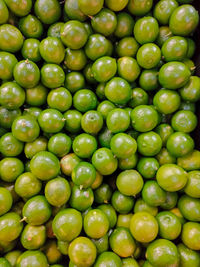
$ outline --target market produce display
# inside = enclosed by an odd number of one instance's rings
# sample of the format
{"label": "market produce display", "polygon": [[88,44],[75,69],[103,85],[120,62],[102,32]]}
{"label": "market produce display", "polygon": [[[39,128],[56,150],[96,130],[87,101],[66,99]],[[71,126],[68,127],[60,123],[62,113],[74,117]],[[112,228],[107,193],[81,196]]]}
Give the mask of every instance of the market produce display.
{"label": "market produce display", "polygon": [[200,153],[195,145],[192,133],[197,126],[196,104],[200,99],[200,78],[195,75],[194,56],[196,45],[193,37],[199,22],[199,15],[191,0],[64,0],[0,0],[0,267],[150,267],[200,267]]}

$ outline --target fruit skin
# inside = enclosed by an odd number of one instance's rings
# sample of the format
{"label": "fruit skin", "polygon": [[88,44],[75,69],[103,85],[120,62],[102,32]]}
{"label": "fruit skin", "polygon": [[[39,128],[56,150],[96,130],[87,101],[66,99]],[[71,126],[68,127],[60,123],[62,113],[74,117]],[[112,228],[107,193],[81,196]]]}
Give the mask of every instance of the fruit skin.
{"label": "fruit skin", "polygon": [[109,266],[121,267],[122,265],[122,264],[121,260],[119,256],[112,252],[107,251],[102,253],[97,257],[96,263],[95,261],[94,267]]}
{"label": "fruit skin", "polygon": [[155,6],[153,12],[154,17],[156,18],[161,25],[167,25],[169,21],[170,17],[174,10],[178,7],[178,3],[174,0],[160,0]]}
{"label": "fruit skin", "polygon": [[14,137],[12,133],[5,133],[0,139],[0,150],[3,155],[7,157],[14,157],[20,155],[22,151],[24,146],[23,142],[20,141]]}
{"label": "fruit skin", "polygon": [[144,211],[142,212],[138,212],[133,215],[131,219],[130,225],[130,229],[131,233],[133,236],[137,241],[147,243],[153,241],[156,237],[158,233],[158,224],[155,218],[149,213]]}
{"label": "fruit skin", "polygon": [[92,265],[95,261],[97,252],[96,253],[96,248],[92,241],[88,238],[84,237],[79,237],[75,239],[70,243],[68,251],[70,260],[75,264],[76,264],[81,267],[88,267]]}
{"label": "fruit skin", "polygon": [[129,12],[134,15],[138,16],[142,16],[148,13],[151,9],[153,4],[153,0],[146,0],[141,2],[140,0],[131,0],[130,2],[129,0],[128,8]]}
{"label": "fruit skin", "polygon": [[169,22],[169,26],[171,30],[174,35],[187,36],[188,36],[194,31],[198,24],[199,20],[199,16],[197,11],[193,6],[189,5],[182,5],[175,9],[170,18]]}
{"label": "fruit skin", "polygon": [[190,266],[198,267],[200,264],[200,257],[198,253],[186,247],[184,244],[180,243],[178,246],[178,250],[180,254],[180,263],[182,267],[186,267],[192,265]]}
{"label": "fruit skin", "polygon": [[65,78],[65,74],[63,70],[59,65],[55,64],[49,64],[51,63],[44,65],[41,70],[41,80],[42,84],[48,88],[53,89],[59,87],[61,87],[64,83]]}
{"label": "fruit skin", "polygon": [[[0,78],[3,80],[8,80],[12,78],[13,76],[13,70],[18,61],[14,55],[8,52],[5,52],[1,51],[0,54]],[[0,4],[1,6],[1,2]]]}
{"label": "fruit skin", "polygon": [[127,257],[132,256],[136,248],[136,246],[135,242],[130,233],[128,229],[121,227],[117,227],[112,233],[109,239],[109,241],[111,248],[115,253],[121,257]]}
{"label": "fruit skin", "polygon": [[78,0],[78,4],[80,9],[85,15],[89,15],[91,16],[95,15],[101,10],[103,6],[104,0],[97,0],[93,1],[89,0]]}
{"label": "fruit skin", "polygon": [[23,42],[23,37],[21,33],[15,26],[8,24],[2,24],[4,25],[0,25],[0,49],[4,51],[14,53],[18,51],[22,48]]}
{"label": "fruit skin", "polygon": [[9,211],[12,206],[13,201],[12,196],[8,189],[1,187],[0,188],[0,216],[1,216]]}
{"label": "fruit skin", "polygon": [[193,222],[188,222],[183,225],[182,235],[181,237],[184,244],[185,245],[189,248],[193,250],[197,250],[197,252],[200,248],[199,244],[200,234],[200,227],[199,223]]}
{"label": "fruit skin", "polygon": [[34,5],[34,11],[37,17],[45,24],[51,24],[55,22],[60,19],[61,13],[61,8],[59,2],[56,0],[48,0],[48,5],[46,1],[47,0],[37,0]]}
{"label": "fruit skin", "polygon": [[0,3],[0,19],[1,17],[0,22],[0,24],[5,24],[7,21],[9,17],[9,12],[7,7],[4,1],[5,0],[1,0]]}
{"label": "fruit skin", "polygon": [[182,214],[187,220],[196,222],[200,222],[200,200],[196,198],[192,198],[192,197],[186,195],[182,195],[178,201],[178,207],[180,210]]}
{"label": "fruit skin", "polygon": [[30,14],[26,16],[21,18],[19,22],[19,28],[24,36],[28,38],[40,38],[43,32],[43,26],[41,22],[38,18]]}
{"label": "fruit skin", "polygon": [[79,235],[82,229],[82,217],[80,212],[74,209],[69,208],[61,211],[54,217],[52,227],[53,227],[53,231],[56,236],[59,240],[66,241],[71,241]]}
{"label": "fruit skin", "polygon": [[48,264],[46,256],[40,251],[38,250],[33,251],[29,250],[21,254],[17,260],[17,262],[16,267],[28,267],[33,265],[33,263],[35,267],[48,267]]}
{"label": "fruit skin", "polygon": [[23,173],[24,169],[24,165],[20,159],[16,158],[12,158],[6,157],[0,161],[0,174],[1,180],[5,181],[6,182],[14,182],[19,175]]}
{"label": "fruit skin", "polygon": [[14,14],[18,16],[22,16],[22,17],[27,15],[31,10],[32,6],[32,2],[31,0],[21,1],[16,1],[18,2],[11,0],[5,0],[5,2],[8,7]]}
{"label": "fruit skin", "polygon": [[154,266],[163,267],[170,267],[168,266],[178,267],[179,265],[179,253],[176,246],[170,241],[169,241],[165,239],[157,239],[148,246],[146,253],[146,257],[149,262]]}

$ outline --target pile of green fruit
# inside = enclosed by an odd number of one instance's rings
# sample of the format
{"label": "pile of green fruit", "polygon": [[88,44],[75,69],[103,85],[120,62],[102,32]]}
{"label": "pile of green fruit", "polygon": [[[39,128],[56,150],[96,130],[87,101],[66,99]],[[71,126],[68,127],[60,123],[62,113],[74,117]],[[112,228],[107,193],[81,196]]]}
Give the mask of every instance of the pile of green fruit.
{"label": "pile of green fruit", "polygon": [[200,152],[196,148],[191,134],[197,126],[196,104],[200,99],[200,78],[195,75],[195,65],[193,61],[195,46],[193,36],[199,22],[199,15],[191,0],[66,0],[62,2],[55,0],[0,0],[0,178],[0,267],[60,267],[64,266],[77,267],[200,267]]}

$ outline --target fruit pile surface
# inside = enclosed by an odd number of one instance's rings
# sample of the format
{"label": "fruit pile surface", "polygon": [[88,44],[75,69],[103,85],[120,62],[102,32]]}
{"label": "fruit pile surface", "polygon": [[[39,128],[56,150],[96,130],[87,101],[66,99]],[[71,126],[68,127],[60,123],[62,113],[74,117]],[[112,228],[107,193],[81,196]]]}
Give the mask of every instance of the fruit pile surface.
{"label": "fruit pile surface", "polygon": [[200,79],[195,73],[194,55],[196,46],[194,39],[194,34],[199,22],[199,15],[192,0],[69,0],[62,1],[54,0],[0,0],[0,267],[183,267],[200,267],[200,152],[195,146],[192,133],[197,126],[196,104],[200,99]]}

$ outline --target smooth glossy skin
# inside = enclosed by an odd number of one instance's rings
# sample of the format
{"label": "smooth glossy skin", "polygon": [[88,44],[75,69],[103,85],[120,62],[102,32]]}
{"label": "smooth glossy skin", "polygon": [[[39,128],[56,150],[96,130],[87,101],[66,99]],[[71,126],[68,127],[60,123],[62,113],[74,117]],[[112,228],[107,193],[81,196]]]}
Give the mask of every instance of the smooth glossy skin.
{"label": "smooth glossy skin", "polygon": [[119,227],[113,231],[109,239],[109,241],[111,248],[118,256],[123,257],[127,257],[132,256],[136,248],[136,246],[135,242],[128,229]]}
{"label": "smooth glossy skin", "polygon": [[171,16],[169,21],[169,25],[171,30],[174,35],[188,36],[192,33],[193,33],[197,26],[199,21],[199,16],[197,10],[191,5],[182,5],[176,9]]}
{"label": "smooth glossy skin", "polygon": [[164,203],[165,203],[166,199],[166,192],[160,187],[156,181],[148,181],[144,184],[142,192],[142,196],[143,200],[149,205],[152,206],[159,206]]}
{"label": "smooth glossy skin", "polygon": [[147,43],[149,44],[145,44],[140,47],[137,53],[137,61],[140,66],[145,69],[151,69],[157,66],[161,58],[161,53],[160,48],[156,45],[152,43]]}
{"label": "smooth glossy skin", "polygon": [[136,202],[134,206],[134,213],[141,212],[147,212],[151,214],[152,216],[156,216],[158,212],[158,208],[157,207],[148,205],[142,198],[139,198]]}
{"label": "smooth glossy skin", "polygon": [[43,195],[38,195],[29,199],[25,204],[22,211],[23,216],[25,221],[31,225],[39,225],[43,224],[48,221],[49,217],[50,219],[51,213],[52,211],[50,206],[46,199]]}
{"label": "smooth glossy skin", "polygon": [[27,199],[32,197],[39,193],[42,187],[42,185],[41,181],[37,179],[37,177],[30,172],[26,172],[18,176],[18,177],[15,183],[15,190],[18,195],[23,198],[25,198]]}
{"label": "smooth glossy skin", "polygon": [[153,12],[154,17],[156,18],[161,25],[167,25],[169,21],[170,17],[175,9],[178,7],[178,4],[176,0],[160,0],[155,6]]}
{"label": "smooth glossy skin", "polygon": [[30,61],[37,62],[41,60],[41,56],[39,50],[40,41],[36,39],[32,38],[31,38],[24,40],[23,46],[21,50],[22,55],[24,59],[29,59]]}
{"label": "smooth glossy skin", "polygon": [[38,84],[37,86],[26,90],[26,103],[32,106],[40,106],[46,103],[48,91],[46,87],[45,88],[42,84]]}
{"label": "smooth glossy skin", "polygon": [[200,233],[200,228],[199,223],[193,222],[188,222],[184,224],[182,234],[182,240],[183,242],[189,249],[196,250],[198,251],[200,247],[199,245]]}
{"label": "smooth glossy skin", "polygon": [[129,213],[132,209],[134,204],[134,198],[130,196],[127,196],[123,194],[116,190],[113,194],[111,199],[111,203],[114,208],[117,212],[121,214],[125,214]]}
{"label": "smooth glossy skin", "polygon": [[37,65],[33,62],[28,60],[23,60],[25,61],[21,61],[16,64],[13,71],[14,78],[19,85],[25,88],[32,88],[36,86],[39,82],[40,78],[40,71]]}
{"label": "smooth glossy skin", "polygon": [[127,56],[134,57],[136,54],[139,48],[139,45],[135,39],[136,38],[130,37],[125,37],[121,39],[120,40],[116,46],[116,51],[119,57]]}
{"label": "smooth glossy skin", "polygon": [[102,253],[107,251],[109,247],[109,243],[108,234],[107,234],[101,238],[97,239],[92,239],[92,241],[96,247],[97,251],[97,253],[98,255]]}
{"label": "smooth glossy skin", "polygon": [[164,124],[161,124],[157,127],[156,127],[155,131],[159,134],[162,140],[163,146],[165,146],[168,139],[170,135],[174,133],[174,131],[170,124],[162,123]]}
{"label": "smooth glossy skin", "polygon": [[18,257],[23,253],[19,250],[15,250],[8,252],[5,256],[5,257],[7,260],[11,265],[11,266],[16,265],[16,264]]}
{"label": "smooth glossy skin", "polygon": [[83,133],[77,136],[76,137],[73,142],[73,150],[76,155],[82,158],[90,158],[95,151],[96,151],[97,147],[97,143],[96,138],[91,135]]}
{"label": "smooth glossy skin", "polygon": [[112,252],[107,251],[102,253],[98,256],[98,257],[94,265],[94,267],[100,267],[105,265],[105,266],[109,265],[113,267],[115,266],[116,267],[120,267],[122,266],[122,262],[119,256]]}
{"label": "smooth glossy skin", "polygon": [[123,78],[129,82],[134,82],[138,77],[140,73],[140,68],[137,62],[134,58],[130,57],[121,57],[123,58],[119,58],[117,63],[118,68],[118,72],[119,76]]}
{"label": "smooth glossy skin", "polygon": [[134,25],[134,18],[133,20],[132,16],[125,12],[119,12],[121,13],[117,14],[117,26],[115,30],[114,35],[119,38],[124,38],[122,37],[130,36],[132,33]]}
{"label": "smooth glossy skin", "polygon": [[4,1],[2,0],[0,2],[0,15],[1,19],[0,20],[0,24],[5,24],[7,21],[9,17],[9,12],[7,7]]}
{"label": "smooth glossy skin", "polygon": [[174,132],[169,138],[166,146],[168,150],[173,156],[178,157],[184,156],[188,154],[193,151],[194,147],[194,142],[190,135],[182,132]]}
{"label": "smooth glossy skin", "polygon": [[64,63],[68,69],[75,71],[79,71],[83,69],[85,66],[87,62],[87,59],[85,53],[83,49],[73,50],[69,48],[67,48],[65,52],[66,52],[65,54]]}
{"label": "smooth glossy skin", "polygon": [[30,14],[25,17],[21,18],[19,22],[19,28],[23,35],[28,38],[40,38],[43,33],[43,26],[40,20],[36,17]]}
{"label": "smooth glossy skin", "polygon": [[52,0],[48,1],[48,8],[46,3],[46,1],[41,0],[37,0],[35,3],[34,7],[34,11],[37,17],[45,24],[50,24],[54,23],[60,18],[61,14],[61,8],[59,2],[56,0]]}
{"label": "smooth glossy skin", "polygon": [[67,20],[66,20],[67,22],[69,17],[72,20],[77,20],[82,22],[86,20],[86,18],[87,18],[85,14],[80,10],[78,0],[69,0],[65,2],[64,9],[66,16],[67,14]]}
{"label": "smooth glossy skin", "polygon": [[44,109],[40,114],[38,118],[38,121],[39,125],[44,132],[49,133],[56,133],[60,131],[61,131],[64,126],[65,122],[63,118],[63,116],[61,112],[55,109]]}
{"label": "smooth glossy skin", "polygon": [[0,239],[3,242],[10,242],[16,239],[20,234],[23,228],[23,224],[24,223],[20,222],[21,218],[17,213],[13,212],[9,212],[0,217]]}
{"label": "smooth glossy skin", "polygon": [[102,129],[98,136],[98,140],[99,142],[102,147],[110,148],[110,143],[111,139],[113,136],[112,132],[106,127]]}
{"label": "smooth glossy skin", "polygon": [[181,266],[186,267],[190,265],[195,266],[193,267],[198,267],[200,263],[200,257],[198,253],[186,247],[184,244],[180,243],[178,246],[178,250],[180,254],[180,262]]}
{"label": "smooth glossy skin", "polygon": [[15,26],[9,24],[5,24],[0,26],[0,49],[4,51],[14,53],[18,51],[22,48],[23,42],[23,37],[21,33]]}
{"label": "smooth glossy skin", "polygon": [[179,62],[171,62],[164,64],[161,68],[159,74],[159,81],[162,86],[167,89],[177,89],[183,87],[189,80],[191,74],[187,67],[183,63]]}
{"label": "smooth glossy skin", "polygon": [[68,181],[65,179],[61,177],[58,177],[48,182],[45,187],[45,196],[47,200],[50,204],[54,206],[59,207],[65,204],[69,200],[71,192],[71,188]]}
{"label": "smooth glossy skin", "polygon": [[186,56],[188,48],[188,44],[186,39],[183,37],[178,36],[174,36],[165,41],[165,42],[162,47],[161,51],[165,61],[167,62],[172,61],[182,61]]}
{"label": "smooth glossy skin", "polygon": [[31,160],[30,165],[31,172],[37,176],[40,180],[49,180],[57,176],[60,170],[59,160],[58,159],[55,155],[50,152],[44,151],[40,151],[42,152],[38,152]]}
{"label": "smooth glossy skin", "polygon": [[158,115],[157,111],[153,108],[149,106],[145,105],[139,105],[139,106],[134,108],[131,113],[131,115],[132,125],[135,130],[141,132],[146,132],[150,131],[155,128],[158,123]]}
{"label": "smooth glossy skin", "polygon": [[155,69],[151,70],[143,70],[141,74],[139,79],[139,83],[140,87],[144,89],[145,91],[149,91],[154,90],[158,88],[159,88],[158,78],[158,74],[157,70],[153,70]]}
{"label": "smooth glossy skin", "polygon": [[41,267],[39,266],[48,267],[48,264],[46,256],[41,251],[37,250],[34,251],[26,251],[20,255],[20,256],[17,261],[17,267],[27,267],[34,264],[35,267]]}
{"label": "smooth glossy skin", "polygon": [[74,154],[75,153],[71,153],[67,155],[62,158],[60,162],[60,166],[63,173],[68,176],[71,176],[71,174],[75,166],[80,162],[81,162],[81,159]]}
{"label": "smooth glossy skin", "polygon": [[200,176],[200,172],[198,171],[192,171],[188,173],[188,181],[184,189],[185,193],[189,196],[191,197],[198,198],[200,197],[200,182],[199,184],[200,178],[199,180]]}
{"label": "smooth glossy skin", "polygon": [[18,61],[14,55],[8,52],[2,52],[4,51],[0,52],[0,78],[3,80],[8,80],[12,78],[13,76],[13,70]]}
{"label": "smooth glossy skin", "polygon": [[165,239],[172,240],[176,239],[179,235],[180,235],[182,226],[180,221],[176,215],[168,211],[161,211],[163,212],[159,212],[156,217],[159,227],[159,233],[160,237]]}
{"label": "smooth glossy skin", "polygon": [[102,129],[103,125],[103,117],[100,112],[93,110],[89,110],[91,111],[87,111],[82,117],[81,122],[81,126],[84,131],[85,132],[89,134],[96,135]]}
{"label": "smooth glossy skin", "polygon": [[107,100],[103,101],[98,105],[97,110],[98,111],[101,113],[104,119],[105,121],[108,115],[111,110],[115,109],[115,105],[111,102]]}
{"label": "smooth glossy skin", "polygon": [[140,136],[137,138],[138,150],[143,156],[154,156],[159,153],[162,147],[162,141],[159,135],[156,133],[152,131],[149,132],[138,135]]}
{"label": "smooth glossy skin", "polygon": [[199,222],[200,220],[200,203],[199,199],[190,197],[191,196],[184,195],[179,199],[178,203],[178,207],[180,210],[185,219],[190,220],[188,221],[192,221]]}
{"label": "smooth glossy skin", "polygon": [[177,247],[172,242],[165,239],[157,239],[148,246],[147,251],[146,257],[147,259],[153,266],[157,265],[158,266],[171,266],[178,267],[179,265],[179,255]]}
{"label": "smooth glossy skin", "polygon": [[59,22],[55,23],[49,26],[47,34],[47,36],[51,37],[55,37],[60,38],[60,32],[61,28],[64,24],[64,22]]}
{"label": "smooth glossy skin", "polygon": [[20,116],[15,119],[12,125],[12,132],[14,136],[15,137],[19,140],[23,142],[32,142],[39,136],[40,130],[39,126],[37,122],[33,117],[26,115],[22,116]]}
{"label": "smooth glossy skin", "polygon": [[147,93],[141,88],[137,88],[137,87],[132,90],[132,96],[130,101],[129,102],[129,107],[134,108],[137,106],[142,105],[147,105],[148,103],[149,97]]}
{"label": "smooth glossy skin", "polygon": [[94,198],[96,203],[100,204],[104,203],[108,203],[110,201],[112,194],[112,190],[110,186],[108,184],[102,183],[94,192]]}
{"label": "smooth glossy skin", "polygon": [[111,174],[117,169],[118,163],[117,159],[113,155],[111,150],[107,148],[101,148],[97,150],[96,150],[93,155],[92,158],[92,163],[95,168],[103,175],[109,175]]}
{"label": "smooth glossy skin", "polygon": [[42,58],[48,63],[52,63],[59,64],[63,61],[65,54],[65,50],[63,45],[61,41],[55,37],[48,37],[44,39],[43,39],[40,44],[40,53]]}
{"label": "smooth glossy skin", "polygon": [[163,47],[162,46],[166,40],[167,41],[170,37],[174,36],[173,35],[171,31],[168,26],[161,26],[159,29],[159,33],[157,37],[156,42],[159,47]]}
{"label": "smooth glossy skin", "polygon": [[147,243],[153,241],[156,237],[158,233],[158,224],[156,220],[150,213],[143,211],[134,214],[131,219],[130,225],[130,229],[131,233],[136,240],[140,242],[144,242]]}
{"label": "smooth glossy skin", "polygon": [[115,135],[114,135],[111,140],[110,145],[112,151],[114,155],[115,155],[119,158],[124,158],[122,159],[129,157],[136,152],[137,148],[137,144],[135,140],[135,139],[128,135],[124,133],[119,133]]}
{"label": "smooth glossy skin", "polygon": [[147,157],[142,157],[139,161],[137,165],[137,169],[142,176],[147,179],[151,179],[155,177],[156,173],[159,168],[159,164],[157,160],[155,158]]}
{"label": "smooth glossy skin", "polygon": [[190,111],[185,110],[175,113],[175,114],[172,118],[171,124],[172,122],[172,127],[173,127],[175,131],[179,131],[187,133],[193,132],[192,131],[196,128],[197,124],[197,119],[196,115],[192,112]]}
{"label": "smooth glossy skin", "polygon": [[103,8],[98,14],[93,17],[92,16],[91,23],[92,27],[95,31],[96,32],[103,34],[104,36],[108,36],[112,34],[115,30],[117,25],[117,18],[115,14],[112,10],[105,8]]}
{"label": "smooth glossy skin", "polygon": [[92,164],[91,164],[87,162],[80,162],[74,169],[72,172],[72,181],[78,186],[80,186],[80,188],[86,188],[90,187],[95,180],[96,176],[96,171]]}
{"label": "smooth glossy skin", "polygon": [[16,1],[18,2],[11,0],[5,0],[5,2],[9,9],[16,15],[21,17],[22,15],[22,17],[27,15],[31,10],[32,6],[32,2],[31,0],[21,1]]}
{"label": "smooth glossy skin", "polygon": [[98,205],[98,209],[102,210],[106,215],[107,216],[109,221],[109,225],[110,229],[114,227],[116,225],[117,221],[117,214],[114,208],[109,204],[103,204],[99,206]]}
{"label": "smooth glossy skin", "polygon": [[197,102],[200,98],[200,78],[196,76],[191,76],[189,80],[186,85],[181,88],[179,92],[183,100],[194,102]]}
{"label": "smooth glossy skin", "polygon": [[41,81],[43,85],[51,89],[57,88],[62,86],[64,82],[65,78],[65,74],[62,68],[59,66],[55,64],[47,64],[43,66],[41,70]]}
{"label": "smooth glossy skin", "polygon": [[142,16],[146,14],[151,10],[153,3],[153,1],[151,0],[139,1],[141,0],[131,0],[130,2],[129,0],[128,8],[129,12],[134,15],[138,16]]}
{"label": "smooth glossy skin", "polygon": [[16,158],[11,158],[7,157],[9,158],[5,158],[0,161],[0,176],[3,181],[8,182],[14,182],[18,176],[22,173],[23,173],[24,169],[24,165],[22,161],[20,159]]}
{"label": "smooth glossy skin", "polygon": [[25,93],[21,86],[14,82],[5,82],[0,88],[0,103],[1,105],[9,110],[12,110],[17,109],[22,106],[25,100]]}
{"label": "smooth glossy skin", "polygon": [[88,37],[87,31],[86,30],[84,26],[81,22],[73,20],[70,21],[65,23],[63,27],[61,29],[61,39],[65,46],[66,46],[72,49],[79,49],[83,47],[87,41]]}
{"label": "smooth glossy skin", "polygon": [[116,3],[114,0],[105,0],[105,4],[106,4],[108,8],[116,12],[116,11],[120,11],[124,9],[128,3],[128,0],[120,0]]}
{"label": "smooth glossy skin", "polygon": [[76,92],[73,97],[73,105],[76,109],[77,110],[81,112],[86,112],[90,110],[96,109],[97,104],[97,100],[96,96],[91,90],[87,89],[81,89]]}
{"label": "smooth glossy skin", "polygon": [[119,168],[122,170],[127,170],[135,168],[136,164],[137,166],[138,156],[136,152],[135,154],[134,154],[131,156],[127,158],[123,159],[119,159]]}
{"label": "smooth glossy skin", "polygon": [[171,209],[175,208],[175,207],[177,203],[178,198],[178,194],[175,192],[167,192],[166,202],[162,204],[161,205],[162,208],[166,210],[170,210],[171,212]]}
{"label": "smooth glossy skin", "polygon": [[85,46],[85,52],[88,58],[94,61],[99,58],[106,55],[107,52],[109,47],[109,43],[108,41],[103,35],[99,34],[93,34],[91,35],[90,35],[87,42]]}
{"label": "smooth glossy skin", "polygon": [[54,217],[52,227],[53,227],[53,231],[57,238],[63,241],[71,241],[79,235],[81,231],[82,227],[82,217],[80,212],[74,209],[69,208],[61,211]]}
{"label": "smooth glossy skin", "polygon": [[41,151],[43,151],[47,150],[47,144],[48,142],[46,138],[44,137],[39,137],[32,142],[26,143],[24,148],[24,152],[26,156],[26,158],[30,159],[37,153]]}
{"label": "smooth glossy skin", "polygon": [[175,91],[165,89],[161,89],[163,90],[160,90],[154,95],[153,102],[154,105],[159,112],[166,114],[170,114],[176,111],[179,107],[181,103],[181,99],[179,94]]}
{"label": "smooth glossy skin", "polygon": [[82,115],[79,111],[75,110],[68,110],[68,111],[64,113],[65,124],[64,128],[70,133],[79,133],[81,129],[81,121]]}
{"label": "smooth glossy skin", "polygon": [[96,1],[90,0],[78,0],[78,5],[81,11],[86,15],[92,16],[95,15],[102,9],[104,2],[103,0],[94,0]]}
{"label": "smooth glossy skin", "polygon": [[129,196],[134,196],[138,194],[142,189],[143,185],[143,180],[140,174],[135,170],[127,170],[125,171],[120,173],[117,177],[116,184],[119,191],[123,194]]}
{"label": "smooth glossy skin", "polygon": [[5,187],[0,187],[0,214],[1,216],[6,213],[11,209],[13,203],[13,199],[11,194],[8,189],[4,188]]}
{"label": "smooth glossy skin", "polygon": [[3,128],[8,130],[9,129],[11,128],[12,124],[15,119],[16,118],[21,115],[21,110],[19,109],[9,110],[2,106],[0,108],[0,123]]}
{"label": "smooth glossy skin", "polygon": [[86,87],[85,86],[85,79],[82,73],[78,72],[71,72],[66,75],[65,83],[65,87],[72,93],[74,93],[82,88]]}
{"label": "smooth glossy skin", "polygon": [[133,215],[134,214],[130,213],[128,214],[119,214],[117,218],[117,227],[121,227],[130,229],[130,222]]}
{"label": "smooth glossy skin", "polygon": [[22,244],[25,249],[33,250],[34,249],[38,249],[43,246],[46,240],[46,230],[45,226],[34,226],[27,224],[23,230],[22,234],[20,239]]}
{"label": "smooth glossy skin", "polygon": [[92,72],[94,76],[95,80],[96,80],[99,82],[106,82],[110,80],[113,76],[115,76],[117,70],[117,66],[116,61],[114,58],[108,57],[101,57],[101,58],[96,60],[92,66]]}
{"label": "smooth glossy skin", "polygon": [[47,97],[47,102],[50,108],[56,109],[62,112],[64,112],[68,110],[71,107],[72,103],[72,96],[71,94],[66,88],[62,87],[50,91]]}
{"label": "smooth glossy skin", "polygon": [[20,141],[14,137],[12,133],[5,133],[0,139],[0,150],[3,155],[7,157],[14,157],[20,155],[23,150],[24,145],[23,142]]}
{"label": "smooth glossy skin", "polygon": [[92,190],[90,187],[86,189],[80,189],[80,186],[78,186],[74,185],[72,188],[71,194],[69,202],[71,207],[81,212],[83,212],[85,211],[92,206],[94,199],[94,195]]}
{"label": "smooth glossy skin", "polygon": [[182,189],[186,185],[187,181],[187,173],[180,167],[174,164],[163,164],[159,169],[156,175],[156,178],[159,185],[165,190],[171,192],[178,191]]}
{"label": "smooth glossy skin", "polygon": [[157,21],[155,18],[148,16],[146,17],[141,18],[135,23],[134,30],[134,34],[136,41],[140,43],[142,45],[148,43],[153,43],[156,39],[158,35],[159,31],[159,26]]}
{"label": "smooth glossy skin", "polygon": [[178,158],[178,162],[177,160],[178,165],[185,169],[186,171],[190,171],[199,169],[200,161],[200,155],[199,151],[195,150],[192,151],[192,152],[185,156]]}
{"label": "smooth glossy skin", "polygon": [[128,128],[130,124],[130,117],[127,111],[126,111],[122,109],[116,108],[109,112],[109,113],[106,119],[106,123],[109,130],[113,133],[117,133],[122,132],[128,129]]}
{"label": "smooth glossy skin", "polygon": [[95,261],[97,252],[96,249],[95,245],[93,243],[89,238],[83,237],[78,237],[70,243],[69,248],[69,257],[72,262],[77,265],[81,267],[87,267],[92,266],[92,265]]}

